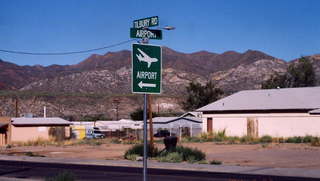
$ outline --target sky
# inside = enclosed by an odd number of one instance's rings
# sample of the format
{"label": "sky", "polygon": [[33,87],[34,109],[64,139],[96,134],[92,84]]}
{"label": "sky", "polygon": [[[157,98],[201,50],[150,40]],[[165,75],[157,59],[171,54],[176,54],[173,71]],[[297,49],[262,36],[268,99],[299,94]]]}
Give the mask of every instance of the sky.
{"label": "sky", "polygon": [[[288,61],[302,56],[320,53],[320,20],[320,1],[316,0],[107,0],[27,0],[1,0],[0,11],[0,50],[7,50],[46,53],[78,51],[107,46],[130,40],[129,32],[134,20],[152,16],[159,16],[159,28],[169,25],[177,28],[172,31],[163,31],[163,39],[150,41],[150,44],[165,46],[184,53],[190,53],[204,50],[209,52],[220,53],[232,50],[242,53],[249,49],[262,51],[272,56]],[[88,53],[70,55],[48,56],[23,55],[0,52],[0,59],[20,65],[42,65],[47,66],[53,64],[65,65],[78,63],[93,54],[104,54],[108,52],[114,52],[124,50],[131,50],[131,42],[115,47]]]}

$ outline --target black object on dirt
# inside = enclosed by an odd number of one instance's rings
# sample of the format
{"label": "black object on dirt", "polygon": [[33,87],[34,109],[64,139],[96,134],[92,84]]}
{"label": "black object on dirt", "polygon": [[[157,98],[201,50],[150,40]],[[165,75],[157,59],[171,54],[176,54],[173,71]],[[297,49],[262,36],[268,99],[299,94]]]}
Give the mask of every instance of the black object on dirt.
{"label": "black object on dirt", "polygon": [[165,149],[170,152],[175,151],[176,149],[176,147],[178,139],[176,136],[168,136],[164,138]]}

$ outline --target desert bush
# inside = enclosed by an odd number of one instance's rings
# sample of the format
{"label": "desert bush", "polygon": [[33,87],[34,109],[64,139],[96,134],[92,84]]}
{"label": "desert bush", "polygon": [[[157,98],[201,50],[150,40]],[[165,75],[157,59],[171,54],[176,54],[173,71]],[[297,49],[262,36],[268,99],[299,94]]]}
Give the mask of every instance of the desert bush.
{"label": "desert bush", "polygon": [[210,164],[215,165],[221,165],[222,163],[222,161],[217,160],[213,160],[209,162]]}
{"label": "desert bush", "polygon": [[265,135],[261,137],[259,141],[262,143],[271,143],[273,141],[272,137],[268,135]]}
{"label": "desert bush", "polygon": [[320,141],[319,137],[314,137],[311,142],[311,146],[320,146]]}
{"label": "desert bush", "polygon": [[186,161],[191,161],[195,160],[196,161],[205,160],[206,156],[204,152],[202,152],[202,151],[195,148],[194,149],[192,148],[185,147],[181,146],[177,146],[176,151],[177,152],[183,156],[183,160]]}
{"label": "desert bush", "polygon": [[253,137],[249,136],[243,136],[240,138],[240,142],[243,143],[248,143],[253,141]]}
{"label": "desert bush", "polygon": [[[127,159],[129,158],[126,158],[130,155],[136,154],[135,155],[143,156],[144,146],[143,144],[138,144],[136,145],[135,145],[128,149],[125,153],[124,158]],[[148,145],[148,157],[156,157],[159,153],[158,149],[156,147],[152,147],[149,143]]]}
{"label": "desert bush", "polygon": [[203,140],[199,137],[186,137],[182,139],[182,142],[203,142]]}
{"label": "desert bush", "polygon": [[131,155],[127,155],[126,158],[127,159],[132,161],[136,161],[138,159],[136,158],[140,156],[136,154],[129,154]]}
{"label": "desert bush", "polygon": [[227,137],[228,143],[231,144],[235,144],[240,143],[240,138],[237,136],[230,136],[232,137]]}
{"label": "desert bush", "polygon": [[298,136],[293,136],[295,137],[291,137],[287,138],[286,142],[289,143],[302,143],[303,141],[302,137]]}
{"label": "desert bush", "polygon": [[305,135],[307,136],[303,137],[303,143],[311,143],[314,138],[314,137],[310,135]]}
{"label": "desert bush", "polygon": [[164,162],[177,163],[184,161],[183,158],[183,156],[177,152],[173,152],[169,153],[164,156],[161,156],[157,159],[161,162]]}
{"label": "desert bush", "polygon": [[199,164],[208,164],[208,161],[206,160],[202,160],[197,162]]}
{"label": "desert bush", "polygon": [[27,156],[32,157],[45,157],[45,156],[37,154],[38,153],[34,153],[29,151],[30,152],[27,152],[23,153]]}

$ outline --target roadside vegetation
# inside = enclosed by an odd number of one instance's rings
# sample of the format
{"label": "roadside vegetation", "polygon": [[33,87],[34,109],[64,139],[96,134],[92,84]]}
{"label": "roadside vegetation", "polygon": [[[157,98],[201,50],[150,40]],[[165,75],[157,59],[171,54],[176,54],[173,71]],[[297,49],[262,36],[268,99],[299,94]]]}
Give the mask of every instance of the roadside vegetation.
{"label": "roadside vegetation", "polygon": [[214,142],[224,144],[257,144],[278,143],[310,143],[312,147],[313,146],[320,146],[320,137],[312,136],[310,135],[302,136],[286,137],[288,138],[282,137],[272,137],[268,135],[265,135],[261,137],[257,138],[252,137],[248,136],[244,136],[240,137],[236,136],[227,136],[225,130],[222,130],[222,131],[206,133],[202,133],[199,137],[186,137],[181,140],[183,142]]}
{"label": "roadside vegetation", "polygon": [[[237,137],[239,136],[227,136],[225,130],[215,132],[203,133],[196,137],[184,137],[179,141],[182,143],[189,143],[214,142],[218,144],[258,144],[281,143],[298,143],[296,144],[302,143],[309,144],[312,146],[320,146],[320,137],[313,136],[309,135],[304,136],[284,137],[272,137],[268,135],[263,136],[258,138],[247,136]],[[12,147],[23,146],[63,146],[84,145],[99,146],[105,144],[131,144],[136,145],[142,143],[142,140],[132,139],[110,138],[106,138],[102,139],[72,139],[60,141],[40,139],[24,142],[15,142],[5,147],[9,149]],[[154,143],[162,144],[164,140],[160,139],[156,139]]]}
{"label": "roadside vegetation", "polygon": [[[204,164],[208,162],[205,161],[206,157],[205,153],[198,149],[181,146],[177,146],[176,149],[169,151],[165,150],[159,151],[156,147],[152,147],[148,144],[148,157],[152,159],[157,160],[160,162],[180,163],[181,162],[196,163],[200,163]],[[133,146],[125,152],[124,157],[126,159],[134,161],[138,161],[142,159],[143,155],[143,144],[139,144]]]}

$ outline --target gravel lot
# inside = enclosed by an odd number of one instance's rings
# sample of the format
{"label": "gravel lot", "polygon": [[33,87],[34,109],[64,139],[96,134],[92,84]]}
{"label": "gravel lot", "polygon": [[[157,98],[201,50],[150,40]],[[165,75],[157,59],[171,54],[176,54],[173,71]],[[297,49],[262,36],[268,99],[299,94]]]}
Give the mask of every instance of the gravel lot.
{"label": "gravel lot", "polygon": [[[313,147],[307,144],[260,144],[247,145],[237,144],[232,145],[230,144],[220,144],[207,142],[205,143],[184,143],[183,145],[199,149],[203,151],[207,154],[207,160],[217,160],[222,161],[224,165],[258,166],[265,167],[299,168],[320,168],[320,147]],[[8,155],[26,155],[26,152],[31,152],[35,155],[41,155],[47,157],[94,159],[98,159],[119,160],[123,159],[124,152],[133,145],[126,144],[116,144],[106,143],[108,144],[96,145],[85,145],[63,146],[23,146],[8,148],[10,149],[1,148],[0,153]],[[162,150],[163,146],[161,143],[156,145]]]}

